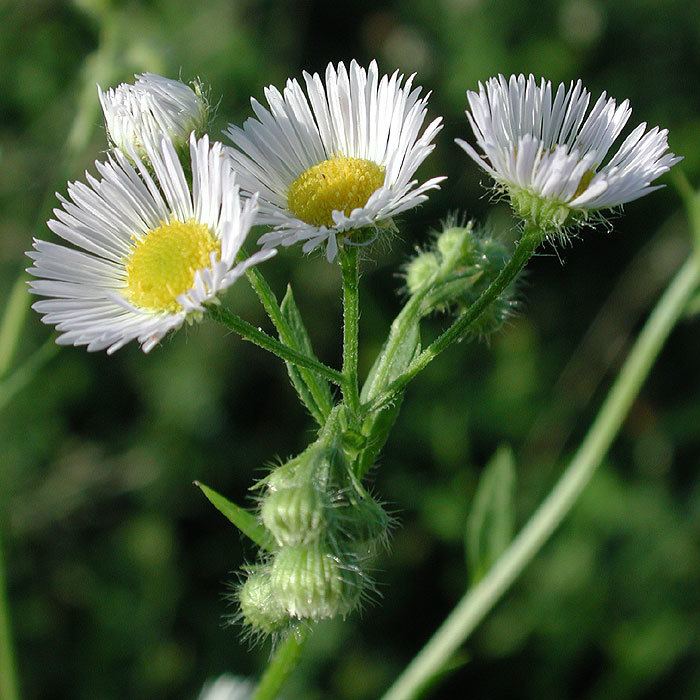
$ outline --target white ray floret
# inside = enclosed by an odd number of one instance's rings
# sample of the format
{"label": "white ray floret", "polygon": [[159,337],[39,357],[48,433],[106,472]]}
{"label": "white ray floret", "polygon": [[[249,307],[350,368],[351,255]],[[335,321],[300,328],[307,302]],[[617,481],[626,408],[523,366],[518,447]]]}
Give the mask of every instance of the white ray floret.
{"label": "white ray floret", "polygon": [[200,317],[208,303],[240,277],[248,267],[274,255],[275,250],[261,251],[239,264],[235,259],[255,218],[257,207],[255,196],[242,202],[231,163],[220,143],[210,144],[207,135],[197,141],[193,133],[190,140],[192,183],[191,189],[170,139],[146,141],[145,146],[154,177],[134,151],[130,159],[116,150],[105,163],[95,162],[100,178],[86,174],[88,184],[77,182],[68,184],[68,199],[58,195],[63,207],[54,209],[55,218],[48,222],[49,229],[75,247],[34,239],[34,249],[27,254],[35,262],[28,271],[38,279],[29,282],[32,293],[49,298],[35,303],[32,307],[43,315],[43,322],[55,325],[60,334],[56,342],[63,345],[86,345],[89,351],[107,350],[110,354],[135,338],[147,353],[171,330],[179,328],[185,320]]}
{"label": "white ray floret", "polygon": [[151,73],[137,74],[133,84],[123,83],[115,88],[104,91],[98,86],[98,94],[110,143],[126,152],[133,148],[143,156],[143,140],[154,133],[169,137],[177,147],[185,145],[192,131],[202,132],[207,119],[208,106],[196,84],[196,91],[182,82]]}
{"label": "white ray floret", "polygon": [[479,92],[467,91],[470,110],[466,113],[481,153],[465,141],[457,139],[458,144],[507,191],[516,210],[537,225],[563,226],[571,213],[584,218],[593,211],[616,207],[639,198],[658,188],[651,183],[681,159],[668,151],[667,132],[656,127],[647,131],[645,122],[635,128],[623,142],[614,156],[605,162],[607,154],[632,114],[628,99],[617,106],[616,100],[603,93],[589,112],[590,95],[579,80],[567,88],[561,83],[554,93],[551,81],[540,80],[539,85],[531,74],[527,79],[523,74],[507,79],[501,75],[479,85]]}
{"label": "white ray floret", "polygon": [[349,234],[352,230],[391,227],[391,218],[422,203],[443,178],[437,177],[420,184],[413,178],[417,169],[434,148],[432,141],[442,127],[440,118],[435,119],[421,132],[426,116],[428,96],[420,97],[421,88],[413,88],[413,75],[406,80],[398,72],[380,77],[375,61],[366,70],[352,60],[348,70],[343,63],[327,65],[324,82],[319,75],[304,73],[305,91],[297,80],[288,80],[283,92],[271,86],[264,91],[269,107],[265,108],[255,99],[250,100],[256,118],[249,118],[241,128],[231,124],[225,132],[234,144],[231,154],[240,178],[242,190],[260,195],[259,223],[274,227],[258,241],[264,246],[290,245],[303,240],[306,253],[325,243],[328,260],[334,260],[338,249],[338,234],[343,233],[342,242],[359,243]]}

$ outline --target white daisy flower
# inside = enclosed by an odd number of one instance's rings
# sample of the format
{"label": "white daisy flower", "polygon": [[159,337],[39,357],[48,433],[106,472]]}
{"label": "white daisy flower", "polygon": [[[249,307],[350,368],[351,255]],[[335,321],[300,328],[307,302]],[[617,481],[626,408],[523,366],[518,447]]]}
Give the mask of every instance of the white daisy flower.
{"label": "white daisy flower", "polygon": [[253,696],[255,688],[254,684],[248,679],[228,674],[224,674],[215,679],[208,681],[203,688],[199,696],[198,700],[250,700]]}
{"label": "white daisy flower", "polygon": [[118,150],[109,156],[106,163],[95,162],[101,180],[86,173],[87,183],[68,183],[68,199],[58,195],[63,207],[54,210],[55,219],[48,222],[50,230],[77,248],[35,239],[34,250],[27,254],[35,263],[28,271],[40,279],[29,282],[32,293],[49,298],[35,303],[32,308],[42,314],[44,323],[55,324],[61,334],[56,341],[63,345],[86,345],[89,351],[107,350],[110,354],[135,338],[147,353],[171,330],[179,328],[186,319],[202,317],[207,302],[211,302],[250,266],[271,257],[275,251],[261,251],[237,265],[237,255],[254,220],[257,208],[255,196],[242,203],[229,158],[224,154],[220,143],[210,144],[207,136],[197,140],[193,134],[190,140],[192,189],[188,184],[171,140],[144,144],[155,178],[133,151],[133,162]]}
{"label": "white daisy flower", "polygon": [[[421,89],[412,87],[413,75],[406,80],[397,72],[380,78],[375,61],[366,70],[353,61],[348,71],[343,63],[327,66],[324,84],[319,75],[304,73],[306,94],[297,80],[289,80],[282,94],[272,85],[265,90],[269,111],[253,98],[251,104],[257,118],[249,118],[241,128],[230,125],[226,133],[237,148],[231,150],[243,191],[260,193],[259,223],[275,227],[259,239],[262,246],[289,245],[304,240],[303,252],[308,252],[325,242],[328,261],[334,260],[338,249],[337,234],[364,228],[377,229],[391,226],[391,218],[427,200],[427,191],[438,187],[441,177],[434,178],[420,185],[413,177],[418,167],[434,148],[432,141],[442,127],[440,118],[436,119],[419,135],[426,116],[428,95],[420,99]],[[362,236],[348,234],[343,241],[358,244]]]}
{"label": "white daisy flower", "polygon": [[515,209],[523,218],[548,231],[561,228],[571,218],[581,220],[598,210],[616,207],[643,196],[660,187],[650,184],[681,159],[668,151],[667,132],[656,127],[646,132],[646,123],[639,124],[624,141],[613,157],[603,164],[608,152],[626,124],[632,111],[627,99],[619,105],[604,92],[587,115],[590,95],[579,81],[567,88],[561,83],[553,96],[552,82],[542,79],[538,86],[532,74],[526,79],[522,74],[506,80],[502,75],[479,85],[479,92],[467,91],[470,110],[467,115],[482,155],[463,139],[456,141],[508,194]]}
{"label": "white daisy flower", "polygon": [[143,146],[144,140],[154,133],[169,137],[177,147],[186,146],[191,131],[203,132],[208,113],[208,106],[196,84],[195,90],[178,80],[174,80],[152,73],[134,75],[137,81],[133,84],[122,83],[118,87],[103,91],[98,85],[98,94],[104,115],[107,133],[112,144],[127,153],[133,148],[143,157],[144,153]]}

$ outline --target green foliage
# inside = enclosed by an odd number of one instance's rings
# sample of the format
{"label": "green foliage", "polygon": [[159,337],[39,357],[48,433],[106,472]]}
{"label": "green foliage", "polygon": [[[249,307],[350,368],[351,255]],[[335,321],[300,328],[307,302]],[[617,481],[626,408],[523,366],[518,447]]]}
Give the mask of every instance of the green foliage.
{"label": "green foliage", "polygon": [[[293,385],[302,401],[319,425],[323,425],[328,415],[332,400],[330,389],[328,382],[318,375],[309,371],[305,372],[287,361],[286,366]],[[308,356],[315,357],[309,336],[293,296],[291,285],[288,286],[280,307],[282,314],[288,324],[294,339],[296,348]]]}
{"label": "green foliage", "polygon": [[259,547],[264,550],[270,550],[272,547],[272,539],[267,531],[260,524],[254,514],[238,506],[219,494],[209,487],[201,483],[196,481],[195,485],[200,488],[209,501],[236,527],[253,542]]}

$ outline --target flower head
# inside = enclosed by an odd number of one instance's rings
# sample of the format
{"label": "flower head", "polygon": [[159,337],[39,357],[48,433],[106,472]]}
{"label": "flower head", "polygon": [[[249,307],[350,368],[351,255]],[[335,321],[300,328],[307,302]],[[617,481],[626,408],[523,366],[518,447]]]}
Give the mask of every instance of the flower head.
{"label": "flower head", "polygon": [[618,206],[641,197],[658,188],[651,183],[681,159],[668,151],[667,132],[656,127],[648,131],[644,122],[632,131],[612,158],[603,164],[610,149],[629,119],[631,112],[627,99],[619,105],[603,93],[588,113],[590,94],[579,81],[567,88],[561,83],[554,94],[551,82],[542,79],[538,85],[532,74],[527,79],[522,74],[506,80],[502,75],[479,85],[479,92],[467,91],[470,110],[466,112],[481,154],[463,140],[456,141],[507,193],[515,209],[524,219],[548,233],[559,230],[569,223],[583,220],[593,212]]}
{"label": "flower head", "polygon": [[172,142],[167,138],[143,144],[155,178],[133,150],[131,161],[120,151],[114,151],[105,163],[95,163],[101,179],[86,175],[87,183],[68,183],[68,198],[60,197],[63,206],[54,210],[55,219],[48,221],[50,230],[77,248],[35,239],[34,250],[27,254],[35,263],[28,271],[39,279],[29,282],[32,293],[50,298],[36,302],[32,307],[43,315],[43,322],[55,325],[61,333],[56,342],[65,345],[87,345],[88,351],[106,350],[110,354],[135,338],[148,353],[168,331],[179,328],[186,319],[201,316],[207,302],[211,302],[250,266],[274,255],[274,250],[260,252],[236,265],[237,255],[255,217],[257,204],[254,196],[242,205],[231,164],[218,142],[210,145],[208,137],[197,140],[193,134],[189,142],[193,185],[190,189]]}
{"label": "flower head", "polygon": [[198,85],[193,89],[179,80],[174,80],[152,73],[135,75],[136,80],[134,84],[121,83],[118,87],[103,91],[98,85],[98,94],[103,111],[108,135],[112,144],[127,153],[134,148],[143,158],[145,154],[144,143],[152,133],[170,138],[177,147],[185,146],[192,131],[202,132],[208,116],[208,106]]}
{"label": "flower head", "polygon": [[297,80],[289,80],[282,94],[272,86],[265,90],[269,111],[253,98],[252,107],[257,118],[249,118],[241,128],[230,125],[226,133],[235,145],[231,152],[244,192],[260,192],[259,223],[272,226],[273,230],[263,235],[259,241],[263,246],[290,245],[304,240],[303,252],[309,252],[325,242],[328,260],[334,260],[338,249],[338,234],[344,233],[343,241],[356,244],[367,239],[357,230],[391,228],[391,218],[427,200],[426,192],[437,187],[442,178],[434,178],[420,185],[413,178],[417,168],[434,148],[432,141],[441,128],[441,119],[435,119],[420,133],[426,116],[428,95],[420,99],[420,88],[412,88],[413,75],[405,81],[398,73],[380,78],[375,61],[366,70],[353,61],[348,70],[343,63],[327,66],[324,83],[319,75],[304,73],[306,93]]}

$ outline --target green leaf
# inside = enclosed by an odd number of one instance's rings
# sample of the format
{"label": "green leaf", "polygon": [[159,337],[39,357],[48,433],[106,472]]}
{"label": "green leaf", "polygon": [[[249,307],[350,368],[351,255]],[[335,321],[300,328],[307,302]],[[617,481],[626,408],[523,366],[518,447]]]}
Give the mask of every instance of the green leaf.
{"label": "green leaf", "polygon": [[[397,348],[395,348],[393,355],[388,361],[388,367],[383,367],[387,362],[385,355],[389,344],[393,339],[391,335],[386,342],[374,363],[363,386],[360,399],[364,403],[370,401],[378,395],[382,390],[405,370],[416,355],[420,353],[420,330],[419,323],[417,322],[406,330],[405,334]],[[384,376],[382,386],[377,386],[377,375],[381,371]]]}
{"label": "green leaf", "polygon": [[262,549],[268,551],[273,550],[274,544],[272,536],[258,521],[254,514],[230,501],[209,487],[196,480],[194,484],[199,487],[207,498],[214,506],[218,510],[245,535]]}
{"label": "green leaf", "polygon": [[[362,427],[362,432],[367,441],[367,446],[360,456],[357,463],[357,475],[360,479],[371,469],[379,453],[384,446],[391,430],[397,418],[403,399],[402,393],[389,405],[377,412],[372,413],[365,418]],[[385,371],[387,384],[400,375],[420,351],[420,333],[419,324],[415,323],[406,333],[389,364]],[[377,374],[382,366],[386,361],[384,357],[386,349],[386,345],[378,357],[369,373],[361,394],[361,402],[366,402],[375,397],[386,386],[373,386],[377,381]]]}
{"label": "green leaf", "polygon": [[[289,363],[285,363],[292,383],[300,398],[319,425],[323,425],[333,406],[331,391],[327,381],[310,370],[297,367]],[[292,287],[288,285],[286,293],[280,306],[282,314],[288,325],[294,341],[295,349],[311,357],[315,357],[309,336],[293,296]]]}
{"label": "green leaf", "polygon": [[479,580],[486,573],[512,540],[515,521],[515,483],[516,477],[514,457],[510,446],[501,446],[487,464],[481,476],[467,522],[465,540],[467,560],[472,584]]}

